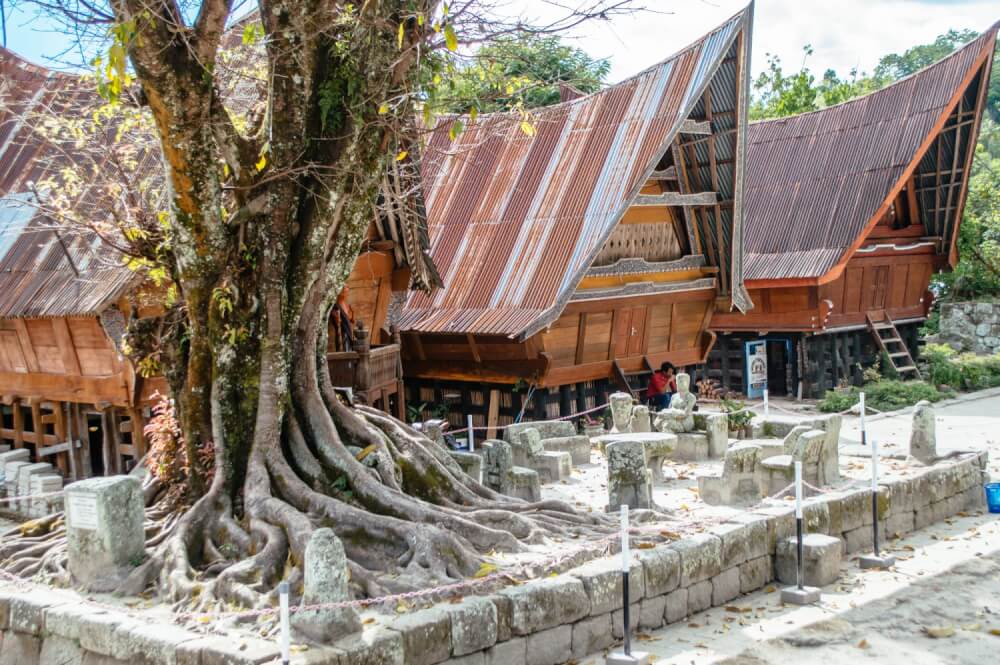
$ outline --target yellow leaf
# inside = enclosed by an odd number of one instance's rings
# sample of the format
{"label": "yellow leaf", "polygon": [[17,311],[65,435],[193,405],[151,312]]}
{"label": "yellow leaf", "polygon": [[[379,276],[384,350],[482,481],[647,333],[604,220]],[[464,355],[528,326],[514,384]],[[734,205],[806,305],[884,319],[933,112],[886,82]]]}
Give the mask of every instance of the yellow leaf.
{"label": "yellow leaf", "polygon": [[378,110],[378,114],[380,115],[384,115],[388,113],[389,111],[389,107],[387,103],[384,103],[379,106]]}
{"label": "yellow leaf", "polygon": [[423,26],[425,21],[423,14],[417,14],[417,22],[419,26]]}
{"label": "yellow leaf", "polygon": [[522,132],[529,137],[533,137],[536,133],[535,127],[527,120],[523,120],[520,125]]}
{"label": "yellow leaf", "polygon": [[404,25],[402,22],[399,24],[397,38],[398,48],[402,50],[404,38]]}
{"label": "yellow leaf", "polygon": [[862,649],[866,649],[870,646],[866,639],[862,639],[857,645],[857,647]]}
{"label": "yellow leaf", "polygon": [[495,572],[499,568],[495,565],[487,562],[483,562],[480,567],[478,571],[474,575],[475,578],[482,578],[487,576]]}
{"label": "yellow leaf", "polygon": [[926,634],[930,637],[939,639],[953,636],[955,633],[955,629],[950,626],[925,626],[923,629]]}
{"label": "yellow leaf", "polygon": [[265,155],[261,155],[259,161],[255,165],[257,172],[261,171],[265,168],[267,163],[267,159]]}
{"label": "yellow leaf", "polygon": [[478,111],[477,107],[474,106],[470,108],[469,113],[470,122],[475,122],[478,116]]}
{"label": "yellow leaf", "polygon": [[395,158],[397,162],[401,161],[405,159],[408,153],[406,150],[404,150],[399,152]]}
{"label": "yellow leaf", "polygon": [[448,50],[455,52],[458,47],[458,42],[457,37],[451,24],[447,24],[444,28],[445,39]]}

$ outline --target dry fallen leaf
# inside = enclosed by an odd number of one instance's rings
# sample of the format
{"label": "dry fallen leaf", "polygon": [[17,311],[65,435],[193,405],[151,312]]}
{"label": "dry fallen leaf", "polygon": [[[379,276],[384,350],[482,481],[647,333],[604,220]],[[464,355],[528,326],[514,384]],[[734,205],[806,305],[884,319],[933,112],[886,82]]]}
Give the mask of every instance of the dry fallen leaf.
{"label": "dry fallen leaf", "polygon": [[955,629],[950,626],[925,626],[923,629],[926,634],[930,637],[937,639],[950,637],[955,634]]}
{"label": "dry fallen leaf", "polygon": [[870,645],[866,639],[862,639],[857,645],[858,648],[865,649],[869,648]]}

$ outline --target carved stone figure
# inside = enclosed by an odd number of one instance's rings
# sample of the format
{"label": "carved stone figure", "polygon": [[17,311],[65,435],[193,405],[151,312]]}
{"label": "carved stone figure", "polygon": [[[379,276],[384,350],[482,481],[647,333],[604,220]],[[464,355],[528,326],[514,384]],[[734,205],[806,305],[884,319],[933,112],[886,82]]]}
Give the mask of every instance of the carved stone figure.
{"label": "carved stone figure", "polygon": [[697,400],[690,390],[690,376],[683,372],[676,375],[677,392],[671,399],[670,408],[662,410],[656,415],[654,426],[659,431],[681,433],[693,431],[695,426],[693,413]]}

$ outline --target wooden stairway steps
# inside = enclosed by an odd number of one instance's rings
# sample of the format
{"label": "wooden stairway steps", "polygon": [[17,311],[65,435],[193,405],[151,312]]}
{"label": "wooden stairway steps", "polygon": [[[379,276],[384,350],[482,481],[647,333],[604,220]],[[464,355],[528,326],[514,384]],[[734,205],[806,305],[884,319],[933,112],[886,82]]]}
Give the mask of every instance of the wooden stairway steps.
{"label": "wooden stairway steps", "polygon": [[[896,373],[901,376],[912,373],[917,378],[922,378],[918,368],[899,332],[888,313],[883,310],[866,312],[866,319],[869,330],[874,338],[881,351],[885,354]],[[898,345],[901,350],[890,350],[890,344]],[[883,337],[882,331],[890,331],[889,336]]]}

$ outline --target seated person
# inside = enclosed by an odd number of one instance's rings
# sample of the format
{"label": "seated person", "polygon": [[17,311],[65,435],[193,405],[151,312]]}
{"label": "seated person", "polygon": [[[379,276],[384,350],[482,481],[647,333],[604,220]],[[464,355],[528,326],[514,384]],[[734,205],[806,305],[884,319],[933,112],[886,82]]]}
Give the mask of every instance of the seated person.
{"label": "seated person", "polygon": [[651,409],[658,411],[669,407],[671,396],[677,391],[675,372],[675,368],[673,364],[669,362],[663,362],[659,370],[654,372],[650,380],[647,390],[647,401]]}

